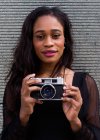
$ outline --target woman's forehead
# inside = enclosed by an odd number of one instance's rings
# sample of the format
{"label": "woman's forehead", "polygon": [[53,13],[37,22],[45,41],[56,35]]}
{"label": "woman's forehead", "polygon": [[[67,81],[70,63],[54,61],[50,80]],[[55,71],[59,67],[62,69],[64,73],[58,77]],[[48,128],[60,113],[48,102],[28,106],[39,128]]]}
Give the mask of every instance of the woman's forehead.
{"label": "woman's forehead", "polygon": [[33,27],[34,32],[36,32],[40,30],[42,31],[43,30],[48,30],[46,29],[53,30],[60,30],[58,29],[63,30],[63,26],[62,25],[56,17],[49,15],[44,15],[46,16],[42,16],[37,19]]}

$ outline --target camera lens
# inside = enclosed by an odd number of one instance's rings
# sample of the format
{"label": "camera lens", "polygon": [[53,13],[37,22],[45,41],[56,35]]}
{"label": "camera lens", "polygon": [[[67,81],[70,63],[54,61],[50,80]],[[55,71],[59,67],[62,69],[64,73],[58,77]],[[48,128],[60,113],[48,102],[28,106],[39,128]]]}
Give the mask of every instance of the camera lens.
{"label": "camera lens", "polygon": [[55,96],[56,92],[55,87],[52,85],[50,84],[46,85],[48,84],[44,85],[43,85],[40,92],[41,96],[45,99],[51,99]]}

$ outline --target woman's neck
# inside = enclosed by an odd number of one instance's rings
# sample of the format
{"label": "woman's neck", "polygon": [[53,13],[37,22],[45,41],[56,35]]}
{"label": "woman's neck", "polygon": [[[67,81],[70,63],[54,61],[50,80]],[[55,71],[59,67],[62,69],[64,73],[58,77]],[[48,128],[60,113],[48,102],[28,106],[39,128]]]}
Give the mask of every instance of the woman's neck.
{"label": "woman's neck", "polygon": [[55,65],[51,64],[53,65],[49,64],[45,64],[41,65],[39,73],[38,72],[37,76],[46,77],[50,77],[50,76],[52,73],[54,69]]}
{"label": "woman's neck", "polygon": [[54,70],[55,66],[55,64],[42,64],[40,68],[40,70],[37,74],[37,77],[50,77],[52,74]]}

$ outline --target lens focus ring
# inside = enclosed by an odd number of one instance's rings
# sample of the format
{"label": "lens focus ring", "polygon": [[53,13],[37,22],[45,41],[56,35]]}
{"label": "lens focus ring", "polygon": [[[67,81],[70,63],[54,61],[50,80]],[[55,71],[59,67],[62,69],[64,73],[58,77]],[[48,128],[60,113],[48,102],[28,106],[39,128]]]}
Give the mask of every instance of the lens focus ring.
{"label": "lens focus ring", "polygon": [[56,94],[56,90],[54,86],[51,84],[47,84],[43,85],[40,91],[40,93],[42,97],[42,98],[46,99],[50,99],[54,98],[55,94]]}

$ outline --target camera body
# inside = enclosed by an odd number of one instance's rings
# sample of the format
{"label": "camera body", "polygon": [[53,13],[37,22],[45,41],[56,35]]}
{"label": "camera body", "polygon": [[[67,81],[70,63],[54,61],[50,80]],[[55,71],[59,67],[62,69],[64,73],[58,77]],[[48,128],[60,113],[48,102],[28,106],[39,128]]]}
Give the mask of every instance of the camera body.
{"label": "camera body", "polygon": [[63,92],[63,88],[64,82],[63,78],[59,77],[55,78],[35,78],[37,79],[41,79],[42,82],[38,84],[33,85],[36,86],[37,86],[41,87],[40,91],[35,91],[31,93],[31,97],[41,100],[61,100],[61,99]]}

